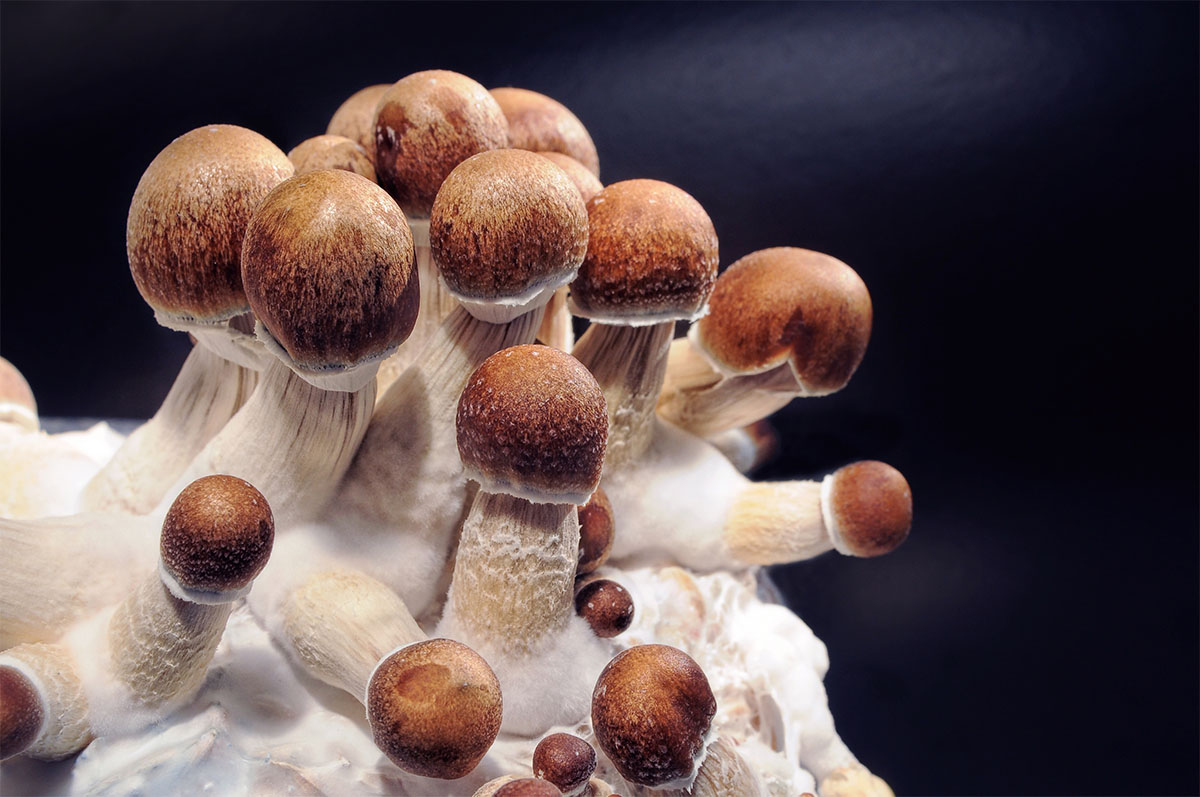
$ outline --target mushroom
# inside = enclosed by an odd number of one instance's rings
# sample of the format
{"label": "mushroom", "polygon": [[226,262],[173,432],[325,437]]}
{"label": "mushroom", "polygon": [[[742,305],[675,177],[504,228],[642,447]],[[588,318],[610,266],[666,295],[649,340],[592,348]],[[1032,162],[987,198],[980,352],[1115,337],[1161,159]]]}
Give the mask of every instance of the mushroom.
{"label": "mushroom", "polygon": [[39,423],[36,402],[31,389],[21,372],[6,359],[0,356],[0,424],[10,424],[16,428],[29,431],[38,431]]}
{"label": "mushroom", "polygon": [[373,84],[356,92],[343,102],[334,113],[327,127],[326,134],[351,139],[361,146],[373,163],[375,159],[375,139],[374,122],[376,106],[392,84]]}
{"label": "mushroom", "polygon": [[16,668],[9,666],[0,666],[0,760],[5,760],[23,752],[37,740],[41,733],[45,720],[45,711],[37,689],[29,678]]}
{"label": "mushroom", "polygon": [[763,418],[787,404],[795,396],[823,396],[844,388],[863,358],[871,332],[872,306],[867,288],[856,272],[838,259],[805,249],[780,247],[753,252],[731,265],[718,279],[710,300],[710,313],[692,325],[686,342],[673,345],[658,411],[665,420],[704,438]]}
{"label": "mushroom", "polygon": [[595,579],[586,583],[579,588],[575,596],[575,609],[577,614],[582,617],[599,637],[609,638],[619,635],[627,629],[633,620],[634,604],[631,596],[621,585],[609,579]]}
{"label": "mushroom", "polygon": [[[63,644],[32,643],[18,645],[0,653],[0,699],[0,714],[3,718],[3,744],[0,748],[4,759],[21,754],[37,759],[55,761],[74,755],[88,745],[93,737],[88,718],[88,704],[74,658]],[[9,721],[14,723],[10,734]],[[10,739],[15,741],[9,748]]]}
{"label": "mushroom", "polygon": [[595,176],[599,177],[599,162],[596,148],[587,130],[579,119],[568,108],[548,96],[523,88],[501,87],[490,90],[508,122],[510,146],[518,149],[541,152],[556,152],[569,156],[582,164]]}
{"label": "mushroom", "polygon": [[[745,426],[728,429],[708,437],[707,441],[721,452],[742,473],[751,474],[775,458],[778,454],[780,447],[779,435],[768,419],[761,419]],[[668,373],[670,370],[670,355],[668,361]],[[679,340],[672,343],[672,349]]]}
{"label": "mushroom", "polygon": [[579,507],[577,512],[580,529],[580,549],[576,575],[581,576],[592,572],[605,564],[612,550],[615,528],[612,505],[603,489],[599,486],[585,505]]}
{"label": "mushroom", "polygon": [[299,175],[324,169],[342,169],[356,173],[376,183],[376,174],[370,158],[362,145],[347,137],[327,134],[313,137],[305,140],[288,152],[287,157],[295,167],[295,174]]}
{"label": "mushroom", "polygon": [[524,778],[510,781],[499,787],[494,793],[495,797],[563,797],[563,792],[551,782],[538,778]]}
{"label": "mushroom", "polygon": [[555,785],[565,797],[579,797],[585,793],[597,763],[596,752],[590,744],[578,736],[566,733],[553,733],[543,738],[534,750],[532,762],[534,775]]}

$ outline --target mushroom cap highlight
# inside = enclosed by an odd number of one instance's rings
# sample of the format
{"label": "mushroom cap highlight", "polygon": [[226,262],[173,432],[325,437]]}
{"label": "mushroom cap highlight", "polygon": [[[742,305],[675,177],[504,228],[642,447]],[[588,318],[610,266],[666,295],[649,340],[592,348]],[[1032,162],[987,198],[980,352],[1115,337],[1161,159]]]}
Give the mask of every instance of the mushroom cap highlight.
{"label": "mushroom cap highlight", "polygon": [[369,158],[374,162],[375,135],[374,124],[376,106],[392,84],[388,83],[368,86],[355,92],[340,105],[331,118],[325,133],[351,139],[363,147]]}
{"label": "mushroom cap highlight", "polygon": [[580,587],[575,596],[575,612],[586,621],[596,635],[602,638],[612,638],[626,631],[632,622],[634,614],[634,605],[631,594],[615,581],[601,578],[590,581]]}
{"label": "mushroom cap highlight", "polygon": [[593,572],[605,563],[610,555],[615,537],[615,526],[612,505],[602,487],[597,487],[587,503],[579,507],[577,511],[580,530],[580,549],[577,576]]}
{"label": "mushroom cap highlight", "polygon": [[140,179],[130,205],[126,234],[127,252],[132,276],[143,299],[157,312],[180,319],[215,323],[247,311],[248,305],[243,289],[240,261],[243,237],[254,210],[272,189],[293,174],[293,166],[281,150],[260,134],[234,125],[211,125],[191,130],[173,141],[155,157]]}
{"label": "mushroom cap highlight", "polygon": [[207,593],[223,593],[246,588],[267,564],[275,536],[273,515],[265,497],[247,481],[228,475],[212,475],[195,480],[182,490],[169,509],[164,520],[160,542],[161,561],[167,572],[186,590]]}
{"label": "mushroom cap highlight", "polygon": [[491,355],[472,373],[460,397],[456,419],[458,450],[468,477],[477,480],[484,491],[509,494],[535,502],[584,504],[599,483],[608,434],[608,420],[604,395],[590,371],[572,356],[550,347],[532,344],[511,347]]}
{"label": "mushroom cap highlight", "polygon": [[533,771],[536,777],[546,779],[564,793],[568,793],[579,789],[588,783],[597,765],[597,758],[594,748],[582,738],[568,733],[553,733],[540,740],[534,751],[532,761]]}
{"label": "mushroom cap highlight", "polygon": [[494,793],[494,797],[562,797],[563,791],[550,781],[538,778],[523,778],[505,783]]}
{"label": "mushroom cap highlight", "polygon": [[42,700],[35,685],[19,670],[10,666],[0,666],[0,760],[5,760],[20,754],[32,745],[40,734],[45,721],[45,713]]}
{"label": "mushroom cap highlight", "polygon": [[899,470],[883,462],[868,460],[844,466],[828,476],[822,487],[826,522],[832,535],[841,540],[853,555],[863,557],[877,556],[891,552],[907,539],[912,523],[913,509],[911,488]]}
{"label": "mushroom cap highlight", "polygon": [[615,183],[604,188],[588,202],[589,234],[587,254],[571,289],[571,307],[574,314],[610,324],[643,324],[674,320],[690,320],[703,313],[718,272],[718,240],[710,217],[693,197],[673,185],[656,180],[638,179]]}
{"label": "mushroom cap highlight", "polygon": [[366,698],[367,713],[376,745],[392,762],[407,772],[428,777],[447,779],[462,777],[472,771],[494,742],[501,725],[502,701],[499,682],[488,664],[469,647],[449,639],[431,639],[404,647],[388,656],[378,666],[369,681]]}
{"label": "mushroom cap highlight", "polygon": [[347,368],[387,355],[408,337],[415,323],[420,298],[412,234],[402,211],[381,188],[359,175],[341,170],[325,170],[298,176],[280,185],[263,201],[247,230],[242,259],[244,285],[255,315],[299,367],[317,372]]}
{"label": "mushroom cap highlight", "polygon": [[864,356],[872,326],[872,304],[866,285],[852,268],[830,255],[793,247],[776,247],[751,253],[735,262],[719,276],[709,301],[710,313],[699,321],[693,341],[725,372],[757,373],[789,362],[801,385],[810,393],[819,394],[839,390],[848,382]]}
{"label": "mushroom cap highlight", "polygon": [[557,152],[571,157],[580,163],[595,177],[599,177],[599,162],[596,148],[589,133],[577,116],[561,103],[545,95],[527,89],[511,87],[492,88],[491,93],[501,108],[508,122],[510,146],[520,150]]}
{"label": "mushroom cap highlight", "polygon": [[376,179],[374,167],[365,149],[356,141],[343,136],[325,134],[306,139],[288,152],[287,156],[295,167],[295,174],[300,175],[324,169],[340,169],[356,173],[375,183]]}
{"label": "mushroom cap highlight", "polygon": [[481,84],[462,74],[444,70],[428,70],[407,75],[389,88],[379,100],[374,118],[375,163],[379,184],[387,190],[411,218],[428,218],[440,185],[459,163],[478,152],[508,147],[508,125],[500,106]]}
{"label": "mushroom cap highlight", "polygon": [[537,154],[549,160],[565,172],[575,185],[585,203],[602,190],[603,186],[599,179],[581,163],[573,157],[559,152],[547,151],[538,151]]}
{"label": "mushroom cap highlight", "polygon": [[625,779],[642,785],[659,786],[693,777],[716,711],[716,701],[706,677],[694,660],[681,650],[665,645],[652,644],[629,648],[612,659],[600,675],[593,694],[592,721],[598,744]]}

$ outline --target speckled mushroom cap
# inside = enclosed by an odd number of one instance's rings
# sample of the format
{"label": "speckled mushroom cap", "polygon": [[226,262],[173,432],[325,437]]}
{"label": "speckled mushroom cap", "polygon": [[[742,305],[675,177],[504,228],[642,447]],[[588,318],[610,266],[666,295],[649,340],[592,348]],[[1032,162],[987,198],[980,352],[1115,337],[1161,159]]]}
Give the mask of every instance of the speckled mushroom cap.
{"label": "speckled mushroom cap", "polygon": [[197,479],[182,490],[169,509],[164,520],[160,542],[161,572],[171,579],[163,579],[178,597],[202,603],[227,603],[244,593],[267,562],[273,545],[274,533],[273,515],[265,497],[247,481],[228,475],[214,475]]}
{"label": "speckled mushroom cap", "polygon": [[356,92],[343,102],[334,113],[327,127],[326,133],[351,139],[363,147],[369,158],[374,161],[375,138],[374,123],[376,106],[392,84],[388,83],[368,86]]}
{"label": "speckled mushroom cap", "polygon": [[32,390],[21,372],[7,359],[0,357],[0,423],[12,423],[35,431],[39,426],[36,403]]}
{"label": "speckled mushroom cap", "polygon": [[716,701],[703,670],[687,654],[673,647],[655,644],[631,647],[614,657],[600,675],[593,694],[592,721],[598,744],[626,780],[646,786],[664,786],[687,782],[695,775],[696,759],[702,755],[716,710]]}
{"label": "speckled mushroom cap", "polygon": [[366,696],[367,714],[376,745],[394,763],[407,772],[428,777],[447,779],[459,778],[472,771],[494,742],[501,724],[502,702],[499,682],[488,664],[468,646],[446,639],[431,639],[404,647],[384,659],[375,670],[369,682]]}
{"label": "speckled mushroom cap", "polygon": [[593,175],[599,177],[599,164],[597,151],[590,135],[580,120],[566,106],[547,96],[524,88],[503,87],[490,90],[508,121],[510,146],[521,150],[558,152],[571,157],[582,164]]}
{"label": "speckled mushroom cap", "polygon": [[612,505],[602,487],[597,487],[589,501],[577,509],[580,531],[580,549],[577,576],[593,572],[608,560],[615,538],[615,523]]}
{"label": "speckled mushroom cap", "polygon": [[854,463],[843,467],[826,477],[822,484],[822,508],[825,522],[837,549],[844,554],[862,557],[878,556],[894,550],[907,538],[912,523],[913,511],[911,490],[905,478],[897,469],[883,462],[867,460]]}
{"label": "speckled mushroom cap", "polygon": [[505,493],[539,503],[584,504],[599,483],[608,434],[607,408],[603,393],[590,371],[571,355],[543,345],[522,345],[505,349],[490,356],[472,373],[460,397],[457,412],[457,444],[467,477],[478,482],[483,490],[494,493]]}
{"label": "speckled mushroom cap", "polygon": [[461,74],[443,70],[430,70],[411,74],[390,87],[380,100],[375,115],[375,164],[379,182],[411,218],[427,218],[442,182],[458,164],[473,154],[508,146],[508,124],[498,104],[482,85]]}
{"label": "speckled mushroom cap", "polygon": [[558,152],[544,151],[539,151],[538,154],[546,158],[563,170],[573,182],[580,193],[585,203],[602,190],[603,186],[598,178],[576,159]]}
{"label": "speckled mushroom cap", "polygon": [[600,578],[587,582],[578,589],[574,598],[576,614],[586,621],[596,635],[602,638],[612,638],[626,631],[632,622],[635,609],[631,594],[618,583],[609,579]]}
{"label": "speckled mushroom cap", "polygon": [[703,313],[718,272],[718,241],[711,220],[697,201],[681,189],[657,180],[638,179],[615,183],[604,188],[588,202],[589,238],[587,254],[576,280],[571,284],[571,312],[603,323],[636,325],[675,320],[691,320]]}
{"label": "speckled mushroom cap", "polygon": [[10,666],[0,666],[0,760],[5,760],[20,754],[33,744],[41,732],[45,719],[43,703],[34,684],[20,671]]}
{"label": "speckled mushroom cap", "polygon": [[864,282],[851,267],[831,256],[799,248],[779,247],[753,252],[731,265],[718,279],[709,301],[710,311],[690,332],[690,338],[724,373],[756,373],[789,363],[806,393],[823,395],[843,388],[863,358],[872,328],[872,303]]}
{"label": "speckled mushroom cap", "polygon": [[[243,276],[247,294],[256,316],[269,334],[268,346],[302,377],[323,388],[354,391],[374,376],[374,367],[407,338],[415,322],[420,298],[411,231],[401,210],[383,190],[361,176],[343,170],[324,170],[292,178],[278,187],[263,202],[247,230],[243,256]],[[336,384],[339,374],[365,376],[349,384]]]}
{"label": "speckled mushroom cap", "polygon": [[495,791],[494,797],[562,797],[563,792],[555,785],[549,781],[537,778],[521,778],[504,784]]}
{"label": "speckled mushroom cap", "polygon": [[539,155],[509,148],[481,153],[462,162],[448,175],[437,195],[430,220],[430,243],[433,258],[447,287],[472,315],[493,323],[505,322],[547,301],[554,289],[573,280],[587,250],[588,224],[587,209],[577,189],[564,172]]}
{"label": "speckled mushroom cap", "polygon": [[588,783],[597,765],[597,758],[594,748],[580,737],[566,733],[554,733],[543,738],[535,748],[532,760],[533,771],[536,777],[546,779],[564,793],[570,793],[578,791]]}
{"label": "speckled mushroom cap", "polygon": [[373,182],[376,181],[375,170],[367,153],[359,143],[347,137],[327,134],[306,139],[288,152],[287,156],[295,167],[295,174],[300,175],[324,169],[340,169],[356,173]]}
{"label": "speckled mushroom cap", "polygon": [[293,174],[293,166],[281,150],[258,133],[233,125],[211,125],[190,131],[176,139],[157,155],[140,179],[129,209],[127,224],[127,251],[132,274],[139,292],[163,323],[217,323],[249,310],[242,286],[240,258],[244,232],[256,207],[273,188]]}

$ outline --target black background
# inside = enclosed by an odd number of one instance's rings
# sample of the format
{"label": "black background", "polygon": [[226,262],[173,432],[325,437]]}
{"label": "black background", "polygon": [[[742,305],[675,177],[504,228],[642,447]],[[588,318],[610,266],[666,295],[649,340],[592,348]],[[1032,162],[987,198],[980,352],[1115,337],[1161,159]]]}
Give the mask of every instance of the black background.
{"label": "black background", "polygon": [[831,555],[776,571],[790,602],[828,645],[833,663],[826,683],[839,731],[854,752],[903,794],[1155,794],[1200,792],[1197,587],[1198,11],[1197,4],[444,5],[4,4],[2,8],[2,237],[1,351],[28,375],[44,415],[143,417],[153,413],[187,352],[186,338],[158,327],[132,285],[124,255],[125,210],[142,170],[171,139],[202,123],[233,122],[262,132],[285,150],[323,129],[340,102],[358,88],[427,68],[455,68],[490,86],[517,85],[547,93],[574,109],[597,141],[604,182],[650,176],[680,185],[700,200],[717,224],[723,265],[766,245],[798,245],[829,252],[856,267],[874,295],[875,327],[870,349],[850,387],[830,398],[796,402],[777,418],[787,449],[764,478],[820,474],[856,458],[880,458],[902,468],[913,486],[917,517],[909,543],[888,557],[863,562]]}

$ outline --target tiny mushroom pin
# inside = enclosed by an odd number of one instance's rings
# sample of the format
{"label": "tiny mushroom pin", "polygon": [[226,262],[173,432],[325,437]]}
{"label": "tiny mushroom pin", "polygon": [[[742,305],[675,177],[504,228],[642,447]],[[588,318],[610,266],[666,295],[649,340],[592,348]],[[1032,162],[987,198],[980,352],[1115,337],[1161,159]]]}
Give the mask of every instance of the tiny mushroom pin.
{"label": "tiny mushroom pin", "polygon": [[534,775],[553,783],[565,797],[579,797],[584,794],[597,764],[596,752],[590,744],[580,737],[566,733],[553,733],[543,738],[534,750],[532,762]]}
{"label": "tiny mushroom pin", "polygon": [[374,167],[365,149],[357,142],[347,137],[326,134],[306,139],[288,152],[288,158],[294,164],[297,175],[325,169],[341,169],[354,172],[375,183],[376,177]]}

